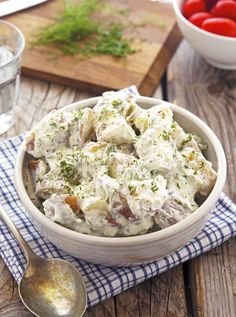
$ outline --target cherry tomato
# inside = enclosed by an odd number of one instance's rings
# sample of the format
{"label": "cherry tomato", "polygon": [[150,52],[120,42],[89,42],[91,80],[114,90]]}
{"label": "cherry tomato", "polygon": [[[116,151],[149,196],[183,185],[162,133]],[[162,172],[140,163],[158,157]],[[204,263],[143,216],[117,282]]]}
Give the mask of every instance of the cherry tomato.
{"label": "cherry tomato", "polygon": [[204,4],[203,0],[187,0],[183,5],[182,11],[184,16],[188,19],[189,18],[195,13],[200,12],[205,12],[207,9],[205,3]]}
{"label": "cherry tomato", "polygon": [[200,12],[193,14],[189,19],[190,22],[200,28],[201,28],[203,21],[209,18],[212,18],[213,17],[211,13],[207,12]]}
{"label": "cherry tomato", "polygon": [[216,17],[214,18],[207,19],[203,22],[202,27],[202,29],[209,32],[220,35],[232,37],[236,37],[236,23],[233,21],[227,18]]}
{"label": "cherry tomato", "polygon": [[231,19],[236,19],[236,2],[235,2],[231,0],[223,0],[225,1],[220,1],[216,3],[212,10],[213,15],[217,17],[223,17]]}

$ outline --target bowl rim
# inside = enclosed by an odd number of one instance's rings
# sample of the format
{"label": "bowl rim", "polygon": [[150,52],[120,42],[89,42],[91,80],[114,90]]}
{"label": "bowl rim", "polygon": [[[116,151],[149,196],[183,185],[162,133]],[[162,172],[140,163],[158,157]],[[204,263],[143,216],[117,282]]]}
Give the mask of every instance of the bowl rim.
{"label": "bowl rim", "polygon": [[[208,216],[207,215],[219,197],[224,185],[226,176],[226,160],[223,148],[220,142],[215,134],[206,123],[189,111],[181,107],[159,99],[150,97],[137,96],[136,99],[137,103],[143,103],[153,105],[160,103],[167,103],[171,108],[173,112],[182,115],[200,127],[208,136],[215,151],[218,165],[217,176],[216,182],[210,194],[202,205],[198,209],[181,221],[171,226],[161,230],[141,235],[124,237],[104,237],[80,233],[67,228],[54,222],[43,214],[32,202],[28,195],[23,182],[22,171],[23,161],[25,154],[25,138],[18,150],[15,163],[14,174],[15,186],[18,194],[23,205],[34,220],[44,228],[46,227],[48,230],[59,233],[62,236],[88,244],[108,246],[119,246],[128,245],[133,246],[139,244],[144,244],[157,240],[161,240],[172,236],[177,231],[183,231],[187,226],[196,222],[204,216]],[[55,111],[69,111],[75,107],[86,107],[95,105],[96,103],[101,97],[95,97],[76,102],[59,109]],[[42,122],[49,114],[41,120]]]}
{"label": "bowl rim", "polygon": [[172,0],[172,6],[177,16],[182,22],[186,24],[191,28],[196,31],[201,32],[199,33],[205,36],[208,36],[213,39],[219,39],[227,41],[227,42],[236,43],[236,38],[219,35],[213,34],[215,33],[208,32],[199,28],[193,24],[188,21],[189,20],[185,18],[180,9],[180,8],[182,4],[185,0]]}

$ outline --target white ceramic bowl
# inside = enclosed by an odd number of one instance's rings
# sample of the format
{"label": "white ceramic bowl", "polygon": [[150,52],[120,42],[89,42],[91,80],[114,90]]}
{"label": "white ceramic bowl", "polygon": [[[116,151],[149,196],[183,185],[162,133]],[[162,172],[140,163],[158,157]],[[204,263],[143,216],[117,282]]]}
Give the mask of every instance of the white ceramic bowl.
{"label": "white ceramic bowl", "polygon": [[205,59],[210,64],[221,69],[232,70],[236,70],[236,38],[232,38],[218,35],[205,31],[197,27],[188,21],[183,15],[181,11],[182,6],[185,0],[173,0],[173,6],[176,16],[179,27],[183,35],[194,49],[200,53]]}
{"label": "white ceramic bowl", "polygon": [[[207,125],[197,117],[181,107],[171,104],[171,108],[174,113],[175,120],[187,131],[194,132],[201,137],[207,142],[208,146],[206,153],[207,158],[213,163],[213,166],[217,172],[217,179],[214,187],[208,198],[205,201],[195,212],[180,222],[160,231],[149,233],[144,235],[128,237],[100,237],[78,233],[53,222],[37,209],[30,199],[25,188],[23,177],[23,170],[25,154],[24,148],[25,146],[24,141],[19,150],[15,166],[15,185],[20,198],[27,211],[30,218],[43,235],[54,244],[66,252],[72,255],[93,263],[116,266],[131,265],[148,262],[166,256],[184,245],[199,232],[210,213],[210,209],[214,206],[223,188],[226,175],[226,162],[224,152],[220,143],[217,137]],[[63,110],[69,111],[81,107],[93,107],[99,98],[91,98],[65,107]],[[137,97],[137,103],[145,109],[163,102],[157,99],[145,97]]]}

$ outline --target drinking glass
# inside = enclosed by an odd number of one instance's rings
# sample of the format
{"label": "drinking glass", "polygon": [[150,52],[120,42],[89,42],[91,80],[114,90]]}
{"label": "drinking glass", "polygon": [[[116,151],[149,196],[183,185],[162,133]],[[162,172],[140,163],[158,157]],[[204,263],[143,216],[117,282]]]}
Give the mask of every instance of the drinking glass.
{"label": "drinking glass", "polygon": [[6,132],[14,123],[14,108],[15,108],[19,92],[20,74],[20,62],[22,53],[24,49],[25,43],[24,37],[21,31],[17,27],[10,23],[0,19],[0,134]]}

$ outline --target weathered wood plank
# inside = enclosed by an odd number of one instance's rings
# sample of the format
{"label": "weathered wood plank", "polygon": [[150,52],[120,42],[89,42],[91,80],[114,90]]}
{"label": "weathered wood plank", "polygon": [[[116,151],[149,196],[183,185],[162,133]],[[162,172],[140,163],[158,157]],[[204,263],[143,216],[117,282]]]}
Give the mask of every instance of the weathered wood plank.
{"label": "weathered wood plank", "polygon": [[84,317],[115,317],[116,315],[116,311],[114,298],[110,298],[101,304],[96,305],[93,307],[88,309],[85,314]]}
{"label": "weathered wood plank", "polygon": [[[211,316],[234,317],[236,310],[234,298],[236,294],[234,293],[236,284],[236,270],[235,265],[236,261],[235,240],[231,239],[224,244],[218,247],[211,252],[204,256],[199,257],[190,263],[190,281],[193,286],[193,292],[192,296],[194,312],[197,317]],[[195,304],[195,297],[197,301]]]}
{"label": "weathered wood plank", "polygon": [[[186,42],[183,42],[180,47],[170,65],[168,74],[169,86],[169,100],[189,109],[205,121],[215,132],[223,144],[227,159],[228,173],[226,184],[224,191],[235,201],[236,197],[235,185],[236,179],[236,100],[236,72],[231,72],[219,70],[208,65],[197,53],[192,50]],[[192,261],[189,268],[190,276],[190,284],[195,316],[200,317],[209,317],[213,316],[222,317],[232,317],[236,316],[236,274],[235,270],[236,250],[236,239],[231,239],[230,241],[203,256],[197,258]]]}
{"label": "weathered wood plank", "polygon": [[[168,272],[165,273],[158,278],[152,280],[151,288],[151,299],[152,303],[151,308],[151,317],[159,316],[162,317],[173,317],[171,316],[185,317],[188,315],[186,303],[185,290],[183,274],[183,269],[181,265]],[[170,285],[167,289],[166,285]]]}
{"label": "weathered wood plank", "polygon": [[150,280],[116,296],[117,317],[167,317],[175,316],[182,317],[188,316],[185,294],[185,291],[182,266],[178,266],[172,270],[164,273]]}

